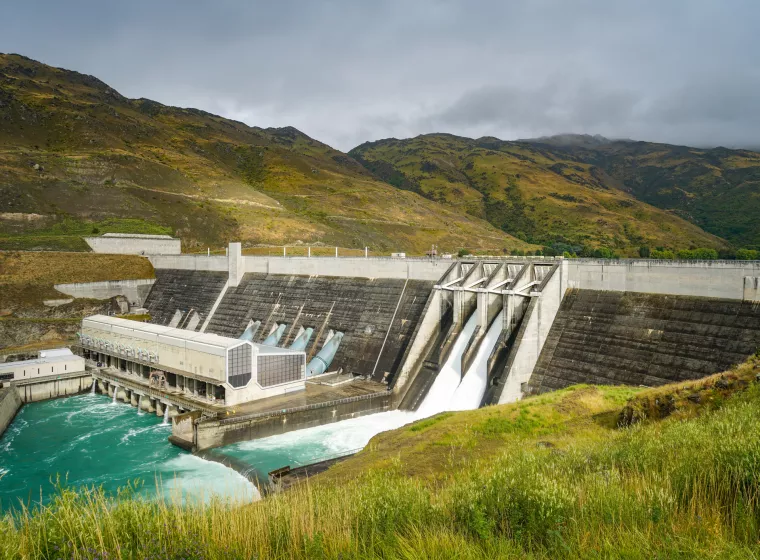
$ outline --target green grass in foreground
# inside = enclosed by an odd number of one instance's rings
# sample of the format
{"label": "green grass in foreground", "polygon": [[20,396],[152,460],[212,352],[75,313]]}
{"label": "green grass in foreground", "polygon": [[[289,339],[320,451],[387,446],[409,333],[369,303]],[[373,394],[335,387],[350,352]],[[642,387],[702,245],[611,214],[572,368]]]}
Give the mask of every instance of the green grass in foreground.
{"label": "green grass in foreground", "polygon": [[[495,558],[757,558],[760,554],[760,393],[755,360],[729,373],[729,383],[718,377],[676,387],[667,418],[655,421],[642,413],[631,427],[617,428],[607,420],[615,410],[625,420],[619,390],[579,387],[505,406],[464,413],[498,452],[487,460],[438,462],[437,477],[405,476],[404,454],[390,452],[386,464],[342,479],[322,477],[254,504],[237,506],[218,501],[193,505],[144,501],[125,494],[119,499],[107,498],[99,491],[78,493],[64,489],[52,505],[0,520],[0,558],[207,558],[211,559],[422,558],[490,559]],[[403,436],[442,436],[446,425],[457,426],[458,413],[436,422],[424,421],[424,429],[405,428],[382,436],[386,443]],[[635,395],[644,404],[667,398],[667,388]],[[487,418],[518,418],[524,428],[504,429],[504,424]],[[450,447],[451,457],[472,447],[463,441]],[[703,406],[696,409],[686,396],[698,393]]]}

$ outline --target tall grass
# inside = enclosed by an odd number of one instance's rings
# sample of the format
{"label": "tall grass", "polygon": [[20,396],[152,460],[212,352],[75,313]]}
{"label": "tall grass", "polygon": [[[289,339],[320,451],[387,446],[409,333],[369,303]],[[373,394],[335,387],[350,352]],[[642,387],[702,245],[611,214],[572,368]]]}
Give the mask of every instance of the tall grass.
{"label": "tall grass", "polygon": [[530,437],[487,464],[473,463],[433,482],[401,476],[398,462],[391,461],[388,468],[340,483],[305,484],[253,504],[237,505],[217,500],[185,504],[173,500],[149,501],[137,497],[127,489],[114,499],[97,490],[80,492],[62,489],[50,505],[5,516],[0,523],[0,558],[206,558],[210,559],[421,558],[760,558],[760,392],[756,386],[715,410],[693,419],[676,419],[609,432],[607,437],[579,439],[561,450],[538,445]]}

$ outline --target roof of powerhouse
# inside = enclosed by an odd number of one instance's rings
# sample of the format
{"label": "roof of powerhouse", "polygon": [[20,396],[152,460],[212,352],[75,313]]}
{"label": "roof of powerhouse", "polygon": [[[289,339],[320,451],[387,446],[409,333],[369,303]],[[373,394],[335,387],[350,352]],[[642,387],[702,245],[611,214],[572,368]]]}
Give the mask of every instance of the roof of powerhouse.
{"label": "roof of powerhouse", "polygon": [[[120,334],[180,347],[185,347],[189,341],[192,345],[200,344],[205,348],[195,348],[202,351],[223,355],[226,350],[249,342],[238,339],[207,333],[198,332],[141,322],[103,315],[94,315],[83,319],[83,325],[110,331],[116,334]],[[254,343],[250,343],[257,348],[260,354],[283,354],[300,353],[295,351]]]}

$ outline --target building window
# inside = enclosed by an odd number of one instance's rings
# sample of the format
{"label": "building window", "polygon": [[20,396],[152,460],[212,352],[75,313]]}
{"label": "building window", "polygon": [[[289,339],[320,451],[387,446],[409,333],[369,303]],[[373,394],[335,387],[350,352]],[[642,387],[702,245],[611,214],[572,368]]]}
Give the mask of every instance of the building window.
{"label": "building window", "polygon": [[259,355],[257,363],[257,379],[259,384],[263,387],[269,387],[286,383],[294,382],[302,379],[304,367],[304,356],[299,354],[293,355]]}
{"label": "building window", "polygon": [[233,387],[238,388],[243,387],[249,383],[252,377],[252,371],[251,348],[250,344],[244,344],[228,351],[228,381]]}

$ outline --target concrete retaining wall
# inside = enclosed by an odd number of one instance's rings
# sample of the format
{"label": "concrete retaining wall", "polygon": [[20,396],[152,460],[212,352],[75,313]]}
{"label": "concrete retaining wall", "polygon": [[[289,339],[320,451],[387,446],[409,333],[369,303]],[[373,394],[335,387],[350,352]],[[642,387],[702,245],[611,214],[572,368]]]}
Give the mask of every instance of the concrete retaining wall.
{"label": "concrete retaining wall", "polygon": [[154,255],[148,257],[155,269],[175,269],[179,270],[220,271],[228,272],[228,256],[185,255]]}
{"label": "concrete retaining wall", "polygon": [[32,381],[15,383],[15,388],[22,402],[25,403],[35,402],[83,393],[91,390],[93,379],[90,373],[81,373],[65,376],[57,376],[54,378],[39,378]]}
{"label": "concrete retaining wall", "polygon": [[625,260],[615,261],[599,259],[569,259],[562,262],[568,281],[568,287],[589,290],[601,290],[621,292],[655,293],[673,295],[709,297],[740,300],[758,297],[757,288],[752,289],[752,278],[760,278],[760,261],[681,261]]}
{"label": "concrete retaining wall", "polygon": [[7,387],[0,390],[0,438],[12,421],[22,404],[22,402],[16,391],[13,387]]}
{"label": "concrete retaining wall", "polygon": [[121,295],[126,297],[132,306],[142,307],[156,279],[133,279],[131,280],[123,280],[85,283],[58,284],[54,286],[56,290],[76,298],[111,299],[109,298]]}
{"label": "concrete retaining wall", "polygon": [[344,277],[409,279],[437,281],[451,265],[451,261],[442,259],[411,259],[332,257],[257,257],[247,256],[242,258],[245,272],[252,272],[289,275],[330,276]]}
{"label": "concrete retaining wall", "polygon": [[391,393],[384,393],[369,398],[336,404],[305,410],[256,418],[250,420],[237,422],[223,422],[216,420],[201,421],[195,425],[194,450],[198,451],[245,441],[253,440],[297,430],[390,410],[391,406]]}
{"label": "concrete retaining wall", "polygon": [[103,236],[101,237],[85,237],[84,239],[94,252],[98,253],[119,254],[158,255],[179,255],[181,251],[181,240],[169,238],[155,238],[134,236],[126,237],[116,237]]}

